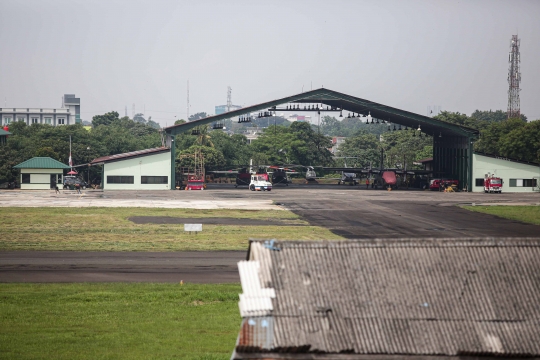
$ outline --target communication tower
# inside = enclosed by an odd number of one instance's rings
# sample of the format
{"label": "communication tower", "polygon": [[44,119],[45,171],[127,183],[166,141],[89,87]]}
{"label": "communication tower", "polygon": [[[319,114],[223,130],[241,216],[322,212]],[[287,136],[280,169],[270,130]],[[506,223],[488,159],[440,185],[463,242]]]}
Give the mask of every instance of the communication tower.
{"label": "communication tower", "polygon": [[227,91],[227,112],[231,111],[232,103],[232,90],[230,86],[228,86]]}
{"label": "communication tower", "polygon": [[507,118],[520,118],[520,102],[519,93],[520,89],[519,87],[521,78],[520,67],[520,53],[519,49],[520,45],[520,39],[518,39],[518,35],[512,35],[510,46],[509,61],[509,66],[508,81],[509,85],[508,96],[508,101]]}

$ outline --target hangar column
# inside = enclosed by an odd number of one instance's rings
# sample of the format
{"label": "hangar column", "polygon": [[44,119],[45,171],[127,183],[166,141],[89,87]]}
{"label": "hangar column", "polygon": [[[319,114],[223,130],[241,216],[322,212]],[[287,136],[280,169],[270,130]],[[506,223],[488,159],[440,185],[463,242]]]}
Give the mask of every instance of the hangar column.
{"label": "hangar column", "polygon": [[468,191],[471,187],[472,171],[471,162],[472,164],[472,148],[470,144],[470,138],[461,136],[437,136],[435,134],[433,138],[434,142],[433,150],[434,166],[434,178],[455,179],[459,181],[458,189],[462,190],[466,187]]}
{"label": "hangar column", "polygon": [[468,178],[468,183],[467,190],[468,192],[472,192],[473,184],[472,186],[473,176],[473,138],[470,137],[466,140],[468,140],[468,164],[467,162],[468,168],[468,174],[467,172]]}
{"label": "hangar column", "polygon": [[175,151],[175,136],[173,135],[167,135],[167,139],[166,144],[170,147],[171,163],[170,189],[173,190],[177,189],[176,188],[175,169],[175,162],[176,158]]}

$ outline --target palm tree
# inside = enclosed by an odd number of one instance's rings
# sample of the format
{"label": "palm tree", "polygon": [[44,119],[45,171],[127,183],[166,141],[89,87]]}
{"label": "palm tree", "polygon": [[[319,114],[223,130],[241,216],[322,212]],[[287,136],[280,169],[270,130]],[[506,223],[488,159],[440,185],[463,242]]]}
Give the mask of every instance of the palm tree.
{"label": "palm tree", "polygon": [[202,146],[214,147],[214,145],[211,140],[211,136],[209,134],[209,125],[203,125],[199,127],[199,133],[197,137],[197,143]]}

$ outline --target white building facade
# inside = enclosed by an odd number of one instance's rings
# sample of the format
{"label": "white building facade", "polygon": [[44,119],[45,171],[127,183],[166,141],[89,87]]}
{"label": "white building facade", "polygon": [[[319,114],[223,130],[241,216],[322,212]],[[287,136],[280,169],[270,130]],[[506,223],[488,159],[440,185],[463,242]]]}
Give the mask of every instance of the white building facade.
{"label": "white building facade", "polygon": [[483,182],[485,177],[491,176],[500,177],[503,181],[502,192],[529,192],[540,191],[540,164],[527,163],[500,157],[484,155],[477,153],[473,153],[473,183],[472,192],[484,192]]}
{"label": "white building facade", "polygon": [[47,124],[52,126],[69,125],[81,123],[80,112],[80,98],[76,98],[74,94],[65,94],[62,99],[62,107],[58,108],[0,108],[0,120],[2,127],[16,121],[24,122],[28,125],[35,124]]}
{"label": "white building facade", "polygon": [[96,159],[91,162],[91,165],[103,165],[102,180],[102,186],[104,190],[171,190],[171,159],[170,148],[161,147],[108,156]]}

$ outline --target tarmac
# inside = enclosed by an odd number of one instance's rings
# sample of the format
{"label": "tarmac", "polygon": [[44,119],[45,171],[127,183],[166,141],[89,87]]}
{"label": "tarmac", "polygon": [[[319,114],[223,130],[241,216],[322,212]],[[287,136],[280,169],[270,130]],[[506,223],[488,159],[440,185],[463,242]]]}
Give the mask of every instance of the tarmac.
{"label": "tarmac", "polygon": [[[289,210],[298,214],[311,225],[324,227],[347,239],[400,238],[445,238],[498,237],[511,238],[540,237],[540,226],[465,210],[459,205],[540,205],[540,193],[512,193],[492,194],[459,192],[447,193],[413,190],[388,191],[367,189],[361,186],[309,185],[276,186],[271,192],[252,192],[245,188],[235,188],[231,185],[210,184],[206,191],[83,191],[83,196],[66,190],[57,195],[52,191],[22,191],[0,190],[0,207],[42,207],[49,206],[72,207],[150,207],[208,209]],[[0,282],[15,282],[144,281],[167,282],[184,281],[206,283],[239,282],[236,263],[246,258],[246,252],[164,252],[160,253],[126,252],[14,252],[0,251]],[[178,221],[174,219],[153,219],[164,223]]]}

